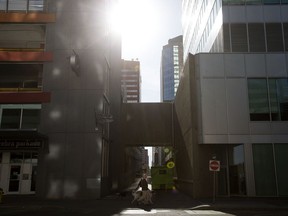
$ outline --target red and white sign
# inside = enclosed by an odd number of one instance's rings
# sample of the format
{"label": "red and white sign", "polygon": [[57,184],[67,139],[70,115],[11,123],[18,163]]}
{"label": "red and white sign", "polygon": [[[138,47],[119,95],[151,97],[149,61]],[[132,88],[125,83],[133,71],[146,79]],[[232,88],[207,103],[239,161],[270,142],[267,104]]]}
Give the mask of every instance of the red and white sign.
{"label": "red and white sign", "polygon": [[216,160],[209,160],[209,170],[212,171],[220,171],[220,161]]}

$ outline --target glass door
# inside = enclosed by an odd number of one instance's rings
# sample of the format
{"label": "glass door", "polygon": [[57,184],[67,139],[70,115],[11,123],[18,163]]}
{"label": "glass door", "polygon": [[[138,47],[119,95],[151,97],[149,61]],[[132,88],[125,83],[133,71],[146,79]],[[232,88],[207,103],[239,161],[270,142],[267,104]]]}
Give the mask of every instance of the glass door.
{"label": "glass door", "polygon": [[21,165],[11,165],[10,170],[9,188],[9,192],[19,192],[20,186],[21,167]]}

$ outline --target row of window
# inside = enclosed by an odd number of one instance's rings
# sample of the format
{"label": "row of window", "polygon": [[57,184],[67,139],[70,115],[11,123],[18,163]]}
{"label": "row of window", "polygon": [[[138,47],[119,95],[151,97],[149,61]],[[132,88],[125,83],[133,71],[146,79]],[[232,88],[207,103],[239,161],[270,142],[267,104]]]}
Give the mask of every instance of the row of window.
{"label": "row of window", "polygon": [[1,105],[0,110],[0,128],[3,129],[37,129],[40,123],[40,119],[41,105]]}
{"label": "row of window", "polygon": [[254,78],[252,79],[248,79],[248,93],[249,99],[250,121],[288,121],[288,78],[272,78],[266,79],[262,78]]}
{"label": "row of window", "polygon": [[223,0],[223,5],[246,5],[244,4],[248,5],[263,4],[271,5],[272,4],[288,4],[288,0]]}
{"label": "row of window", "polygon": [[15,50],[20,51],[24,50],[35,51],[43,51],[45,48],[45,41],[46,29],[45,25],[40,25],[36,24],[32,25],[20,24],[11,24],[7,25],[5,24],[1,24],[0,29],[0,49],[9,51],[10,50],[14,51]]}
{"label": "row of window", "polygon": [[[37,164],[38,162],[38,153],[36,152],[11,152],[10,155],[10,163],[16,163],[20,164],[27,163],[32,163]],[[0,163],[3,163],[2,154],[0,151]]]}
{"label": "row of window", "polygon": [[45,5],[44,6],[45,2],[44,0],[0,0],[0,11],[6,11],[4,12],[15,11],[23,11],[27,12],[32,11],[30,12],[40,11],[44,11]]}
{"label": "row of window", "polygon": [[32,90],[32,89],[37,90],[41,90],[42,86],[42,80],[43,64],[0,64],[0,91],[6,91],[4,90],[14,91],[12,90],[18,91],[27,89]]}
{"label": "row of window", "polygon": [[279,52],[288,51],[288,23],[247,23],[240,23],[236,24],[223,24],[223,32],[224,52]]}

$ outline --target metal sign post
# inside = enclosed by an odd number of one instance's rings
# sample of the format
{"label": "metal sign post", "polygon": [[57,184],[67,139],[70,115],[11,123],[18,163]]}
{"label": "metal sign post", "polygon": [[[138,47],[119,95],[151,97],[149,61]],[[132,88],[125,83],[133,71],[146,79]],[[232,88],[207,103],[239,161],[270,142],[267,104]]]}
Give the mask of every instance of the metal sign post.
{"label": "metal sign post", "polygon": [[209,163],[209,170],[212,171],[213,171],[213,203],[215,203],[216,197],[216,172],[220,171],[220,161],[216,160],[210,160]]}

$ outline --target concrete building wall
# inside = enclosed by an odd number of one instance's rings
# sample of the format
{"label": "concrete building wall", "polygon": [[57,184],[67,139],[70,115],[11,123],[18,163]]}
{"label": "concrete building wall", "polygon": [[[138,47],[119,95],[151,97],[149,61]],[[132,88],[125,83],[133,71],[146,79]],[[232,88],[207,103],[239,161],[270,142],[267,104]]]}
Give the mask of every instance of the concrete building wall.
{"label": "concrete building wall", "polygon": [[[41,131],[49,136],[49,151],[43,153],[40,159],[40,165],[37,183],[37,195],[49,198],[79,198],[92,197],[96,198],[101,196],[101,185],[110,186],[102,181],[108,181],[106,176],[101,175],[103,159],[102,138],[101,130],[97,130],[95,113],[103,113],[104,93],[111,102],[109,108],[114,118],[115,123],[112,127],[117,130],[121,94],[114,94],[120,92],[120,77],[115,75],[120,73],[120,43],[115,36],[111,37],[105,18],[105,12],[110,1],[96,1],[88,0],[84,2],[75,0],[60,0],[58,1],[50,1],[48,5],[50,12],[56,13],[56,23],[48,26],[47,33],[47,49],[54,52],[54,61],[44,66],[43,88],[51,93],[51,103],[43,106],[41,121]],[[71,68],[69,57],[76,54],[79,56],[80,68],[76,71]],[[110,140],[112,136],[118,136],[117,132],[105,138]],[[109,149],[112,153],[113,145]],[[114,44],[113,51],[111,49]]]}
{"label": "concrete building wall", "polygon": [[[221,160],[221,172],[217,173],[218,177],[217,186],[218,195],[230,195],[234,192],[231,186],[233,180],[229,173],[233,171],[231,165],[231,161],[225,159],[227,150],[243,144],[245,175],[245,195],[254,197],[257,193],[255,182],[255,174],[253,157],[253,146],[263,143],[283,143],[284,145],[288,143],[287,130],[288,123],[276,121],[262,122],[250,120],[248,89],[247,79],[258,77],[280,77],[287,78],[288,74],[286,69],[287,61],[287,54],[225,54],[219,53],[217,54],[198,54],[195,56],[190,55],[184,69],[184,75],[180,83],[175,102],[175,143],[177,143],[176,158],[178,180],[177,185],[179,189],[185,191],[194,197],[212,197],[213,191],[213,172],[209,171],[209,160],[216,156]],[[279,61],[278,76],[273,75],[269,71],[275,63]],[[256,60],[260,64],[255,64]]]}

